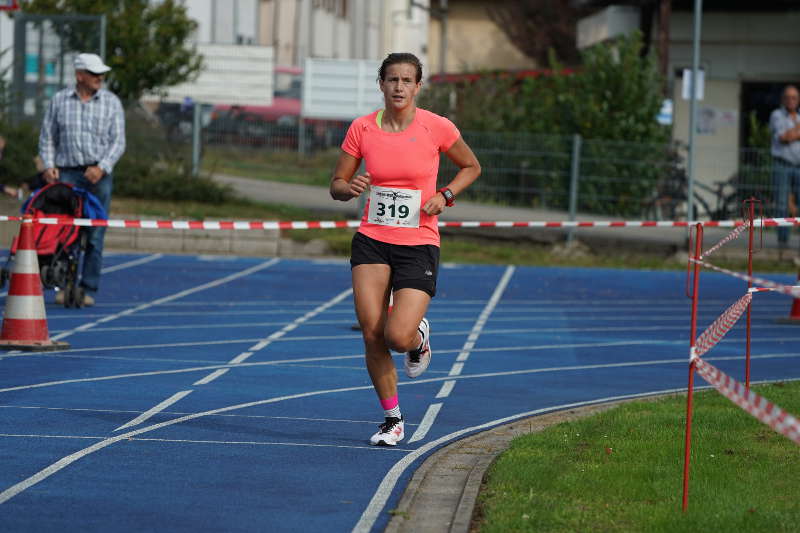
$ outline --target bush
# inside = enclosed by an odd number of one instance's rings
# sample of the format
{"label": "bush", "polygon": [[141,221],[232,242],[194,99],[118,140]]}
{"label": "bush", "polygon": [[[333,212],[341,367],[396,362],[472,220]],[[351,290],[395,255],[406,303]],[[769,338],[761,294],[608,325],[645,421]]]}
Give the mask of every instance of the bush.
{"label": "bush", "polygon": [[[180,201],[184,200],[208,203],[221,203],[234,198],[231,188],[220,185],[205,177],[195,177],[191,175],[191,155],[188,148],[168,143],[160,125],[155,122],[139,107],[126,112],[126,152],[114,168],[114,195],[145,199]],[[0,134],[6,138],[7,143],[0,164],[0,179],[4,184],[17,185],[33,177],[37,172],[34,159],[38,152],[39,124],[29,121],[14,125],[0,119]]]}
{"label": "bush", "polygon": [[657,181],[670,171],[669,129],[655,121],[662,102],[662,81],[653,56],[643,56],[641,35],[635,34],[612,43],[595,46],[583,52],[581,66],[573,71],[566,69],[551,57],[550,70],[539,76],[521,79],[506,73],[487,73],[473,81],[431,84],[421,96],[420,105],[454,120],[469,143],[475,132],[494,132],[503,146],[485,149],[480,145],[472,147],[482,162],[498,158],[503,162],[501,176],[490,162],[483,164],[495,175],[483,175],[480,181],[491,183],[494,191],[505,191],[519,203],[564,208],[568,205],[571,154],[569,142],[575,133],[584,138],[581,156],[580,210],[625,215],[639,214],[642,199],[654,189]]}
{"label": "bush", "polygon": [[38,138],[39,130],[28,123],[13,125],[4,119],[0,124],[0,133],[6,140],[6,144],[0,164],[0,180],[3,184],[12,185],[18,185],[28,180],[36,175],[37,171],[34,159],[38,152]]}

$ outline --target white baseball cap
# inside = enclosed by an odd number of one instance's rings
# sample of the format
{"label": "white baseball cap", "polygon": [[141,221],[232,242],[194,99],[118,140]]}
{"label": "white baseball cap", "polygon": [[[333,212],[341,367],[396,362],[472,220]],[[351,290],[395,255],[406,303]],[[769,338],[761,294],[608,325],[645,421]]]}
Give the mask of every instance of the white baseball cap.
{"label": "white baseball cap", "polygon": [[98,55],[90,53],[81,53],[75,58],[74,67],[77,70],[83,70],[91,72],[95,74],[102,74],[111,70],[111,67],[105,65],[102,59]]}

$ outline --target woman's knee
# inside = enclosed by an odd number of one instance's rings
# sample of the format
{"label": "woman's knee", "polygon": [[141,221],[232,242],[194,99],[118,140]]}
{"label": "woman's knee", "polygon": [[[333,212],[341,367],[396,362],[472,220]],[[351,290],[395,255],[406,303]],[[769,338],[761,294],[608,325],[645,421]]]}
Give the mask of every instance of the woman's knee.
{"label": "woman's knee", "polygon": [[385,334],[386,344],[391,350],[402,353],[416,348],[417,333],[416,329],[409,331],[405,331],[399,328],[388,326]]}
{"label": "woman's knee", "polygon": [[386,348],[387,345],[383,329],[380,327],[364,327],[362,324],[362,334],[365,346],[367,348],[367,352],[373,352],[382,348]]}

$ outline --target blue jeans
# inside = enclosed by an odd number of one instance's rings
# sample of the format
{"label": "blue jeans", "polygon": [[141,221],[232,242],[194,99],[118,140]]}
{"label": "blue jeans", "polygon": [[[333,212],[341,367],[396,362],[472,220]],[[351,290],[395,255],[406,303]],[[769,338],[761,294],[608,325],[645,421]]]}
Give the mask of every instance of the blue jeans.
{"label": "blue jeans", "polygon": [[[773,194],[773,216],[777,218],[783,218],[788,216],[789,195],[793,194],[797,203],[800,203],[800,169],[800,165],[793,165],[776,158],[773,162],[772,178]],[[779,227],[777,232],[779,245],[783,247],[787,244],[789,235],[789,227]]]}
{"label": "blue jeans", "polygon": [[[102,266],[102,254],[106,227],[83,228],[88,231],[87,247],[83,267],[80,285],[88,292],[94,293],[98,290]],[[109,211],[113,186],[113,174],[106,174],[98,183],[93,184],[86,179],[81,170],[59,169],[60,175],[60,181],[83,188],[95,195],[108,213]]]}

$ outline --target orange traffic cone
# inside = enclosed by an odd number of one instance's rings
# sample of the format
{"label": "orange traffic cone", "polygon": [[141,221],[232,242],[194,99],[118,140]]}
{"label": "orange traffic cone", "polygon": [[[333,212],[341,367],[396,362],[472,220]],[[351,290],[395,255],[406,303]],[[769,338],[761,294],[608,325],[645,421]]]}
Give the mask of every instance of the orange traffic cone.
{"label": "orange traffic cone", "polygon": [[[792,306],[790,311],[790,315],[786,318],[778,319],[777,323],[790,324],[800,324],[800,298],[794,298]],[[800,270],[798,273],[798,281],[796,285],[800,286]]]}
{"label": "orange traffic cone", "polygon": [[0,336],[0,349],[13,349],[33,351],[49,351],[69,348],[69,344],[61,341],[51,341],[49,336],[34,236],[32,217],[26,216],[21,223],[14,262],[11,272],[9,288]]}

